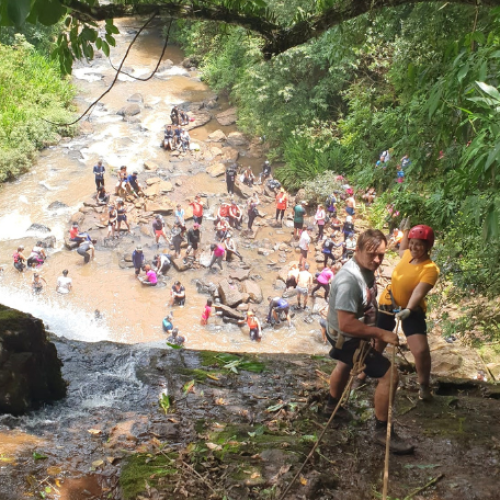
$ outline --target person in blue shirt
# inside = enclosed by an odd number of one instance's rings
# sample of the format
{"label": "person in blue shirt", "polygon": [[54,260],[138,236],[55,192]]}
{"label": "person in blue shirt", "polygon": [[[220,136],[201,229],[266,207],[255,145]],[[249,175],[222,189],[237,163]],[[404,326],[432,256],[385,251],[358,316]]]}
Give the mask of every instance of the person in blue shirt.
{"label": "person in blue shirt", "polygon": [[127,180],[135,196],[138,197],[139,193],[142,193],[144,196],[144,193],[138,182],[138,173],[139,172],[135,171],[130,175],[128,175]]}
{"label": "person in blue shirt", "polygon": [[276,298],[269,297],[268,299],[270,306],[267,321],[271,323],[272,322],[279,324],[280,322],[280,317],[284,314],[288,323],[288,326],[291,327],[291,319],[289,311],[290,309],[288,302],[284,298],[280,297],[274,297]]}
{"label": "person in blue shirt", "polygon": [[102,160],[99,160],[95,166],[93,168],[93,172],[95,176],[95,182],[97,191],[98,190],[102,187],[104,187],[104,176],[105,168],[103,164]]}
{"label": "person in blue shirt", "polygon": [[135,270],[135,274],[137,278],[138,278],[142,268],[143,268],[144,264],[145,258],[142,247],[141,246],[137,246],[135,250],[133,251],[132,256],[132,260]]}
{"label": "person in blue shirt", "polygon": [[162,327],[164,332],[168,333],[172,332],[173,328],[172,317],[171,315],[168,315],[163,319],[162,323]]}

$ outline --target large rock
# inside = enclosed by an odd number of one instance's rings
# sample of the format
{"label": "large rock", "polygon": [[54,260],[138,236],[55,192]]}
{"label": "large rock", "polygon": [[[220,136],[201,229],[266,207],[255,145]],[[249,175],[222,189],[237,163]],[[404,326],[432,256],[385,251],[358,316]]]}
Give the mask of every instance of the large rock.
{"label": "large rock", "polygon": [[217,130],[208,135],[208,140],[214,142],[221,142],[226,140],[226,135],[221,129]]}
{"label": "large rock", "polygon": [[235,182],[234,190],[236,194],[246,199],[251,197],[254,192],[254,189],[239,181]]}
{"label": "large rock", "polygon": [[155,202],[151,201],[147,201],[145,206],[145,210],[149,212],[157,213],[165,215],[170,215],[173,211],[173,204],[168,200],[163,200],[162,204]]}
{"label": "large rock", "polygon": [[236,149],[229,147],[223,147],[222,150],[221,161],[235,162],[237,161],[239,157],[239,153]]}
{"label": "large rock", "polygon": [[245,280],[249,278],[250,273],[250,269],[237,269],[235,270],[230,270],[229,275],[230,278],[234,280],[240,281],[240,282]]}
{"label": "large rock", "polygon": [[158,183],[150,186],[145,189],[144,192],[147,197],[152,197],[158,195],[160,192],[160,184]]}
{"label": "large rock", "polygon": [[88,121],[85,121],[80,124],[80,134],[83,135],[90,135],[94,132],[92,124]]}
{"label": "large rock", "polygon": [[227,138],[227,144],[232,147],[246,147],[250,144],[249,143],[248,139],[240,132],[236,131],[230,133]]}
{"label": "large rock", "polygon": [[8,413],[19,415],[38,408],[44,403],[62,399],[66,394],[66,384],[62,378],[61,371],[62,364],[58,358],[55,346],[47,340],[45,329],[42,321],[22,312],[0,305],[0,413]]}
{"label": "large rock", "polygon": [[261,287],[258,284],[251,280],[247,280],[242,283],[242,291],[248,294],[250,298],[250,301],[254,303],[259,304],[263,301],[263,295]]}
{"label": "large rock", "polygon": [[127,116],[134,116],[140,113],[141,111],[140,107],[138,104],[134,103],[125,106],[117,112],[118,115]]}
{"label": "large rock", "polygon": [[212,117],[209,113],[197,113],[192,115],[193,121],[191,121],[189,125],[185,126],[186,129],[189,130],[199,127],[200,127],[206,124],[211,121]]}
{"label": "large rock", "polygon": [[65,247],[69,250],[73,250],[77,248],[78,248],[79,244],[78,242],[72,241],[68,238],[70,237],[65,237],[64,239]]}
{"label": "large rock", "polygon": [[37,233],[50,233],[51,231],[52,230],[48,227],[42,224],[37,223],[33,223],[28,229],[27,231],[33,231]]}
{"label": "large rock", "polygon": [[177,259],[172,259],[171,261],[174,268],[179,272],[183,272],[191,268],[191,263],[188,261],[185,262],[183,259],[179,258]]}
{"label": "large rock", "polygon": [[157,163],[151,160],[145,160],[144,162],[144,166],[145,170],[151,171],[155,171],[158,170],[159,167]]}
{"label": "large rock", "polygon": [[219,290],[219,294],[224,305],[235,308],[243,301],[243,297],[236,284],[232,283],[225,279],[219,282],[218,286]]}
{"label": "large rock", "polygon": [[236,107],[232,107],[227,110],[216,115],[216,118],[219,123],[220,124],[224,126],[228,126],[233,124],[236,123],[237,117],[237,109]]}
{"label": "large rock", "polygon": [[230,307],[223,304],[215,304],[216,313],[218,311],[222,312],[223,316],[225,316],[240,321],[244,321],[246,316],[245,314],[241,312],[241,310],[234,309]]}
{"label": "large rock", "polygon": [[206,172],[212,177],[218,177],[224,175],[226,170],[226,165],[220,162],[217,162],[208,167],[207,166]]}
{"label": "large rock", "polygon": [[138,103],[142,103],[144,102],[144,98],[142,94],[140,93],[134,93],[134,94],[130,96],[127,100],[129,102]]}
{"label": "large rock", "polygon": [[173,191],[173,186],[171,182],[169,181],[161,181],[159,185],[159,188],[162,193],[169,192]]}
{"label": "large rock", "polygon": [[153,185],[154,184],[159,183],[161,182],[161,178],[157,177],[151,177],[146,180],[146,184],[149,186]]}

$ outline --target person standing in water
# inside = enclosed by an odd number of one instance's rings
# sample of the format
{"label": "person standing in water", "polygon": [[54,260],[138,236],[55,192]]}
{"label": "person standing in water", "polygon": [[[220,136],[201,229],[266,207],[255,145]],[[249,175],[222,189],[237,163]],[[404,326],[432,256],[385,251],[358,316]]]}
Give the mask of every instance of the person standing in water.
{"label": "person standing in water", "polygon": [[57,279],[56,292],[63,295],[70,293],[72,289],[72,279],[68,277],[68,270],[66,269],[62,271],[62,276],[61,276]]}

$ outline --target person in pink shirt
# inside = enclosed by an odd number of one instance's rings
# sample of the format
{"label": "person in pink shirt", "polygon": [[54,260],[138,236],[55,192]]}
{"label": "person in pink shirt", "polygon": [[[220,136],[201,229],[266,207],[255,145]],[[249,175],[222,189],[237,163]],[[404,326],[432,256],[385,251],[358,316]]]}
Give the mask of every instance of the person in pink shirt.
{"label": "person in pink shirt", "polygon": [[319,203],[315,217],[315,221],[318,226],[318,237],[317,242],[321,241],[323,238],[324,229],[326,221],[326,213],[323,205]]}
{"label": "person in pink shirt", "polygon": [[207,325],[209,317],[211,316],[212,308],[212,300],[208,299],[206,304],[203,310],[201,318],[201,323],[203,326]]}
{"label": "person in pink shirt", "polygon": [[216,262],[222,271],[223,269],[222,261],[226,251],[224,247],[220,244],[212,244],[209,249],[213,252],[211,261],[209,265],[208,264],[208,268],[212,269],[213,266]]}
{"label": "person in pink shirt", "polygon": [[334,273],[331,268],[325,267],[317,277],[317,285],[313,289],[311,293],[311,297],[315,297],[315,293],[322,287],[325,291],[325,298],[328,298],[330,289],[330,283],[334,276]]}
{"label": "person in pink shirt", "polygon": [[143,278],[139,278],[139,279],[143,285],[148,286],[156,286],[158,281],[156,271],[152,270],[150,265],[146,265],[144,269],[147,275]]}

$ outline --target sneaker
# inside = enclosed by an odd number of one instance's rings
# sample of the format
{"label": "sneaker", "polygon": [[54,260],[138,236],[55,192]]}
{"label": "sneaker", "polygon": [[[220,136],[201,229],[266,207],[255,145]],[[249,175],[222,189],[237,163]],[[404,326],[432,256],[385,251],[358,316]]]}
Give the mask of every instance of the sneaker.
{"label": "sneaker", "polygon": [[[414,446],[408,443],[403,439],[392,429],[391,435],[391,439],[389,449],[391,453],[398,455],[403,455],[412,454],[414,451]],[[387,430],[385,427],[375,428],[374,439],[375,443],[385,447],[386,446]]]}
{"label": "sneaker", "polygon": [[[354,419],[353,414],[341,405],[335,414],[334,421],[340,423],[348,423]],[[335,406],[331,406],[327,403],[323,410],[324,417],[329,419],[334,410],[335,410]]]}
{"label": "sneaker", "polygon": [[429,402],[433,400],[433,396],[431,387],[428,385],[420,385],[419,394],[419,399],[425,402]]}

